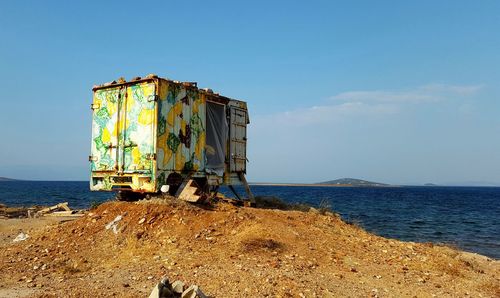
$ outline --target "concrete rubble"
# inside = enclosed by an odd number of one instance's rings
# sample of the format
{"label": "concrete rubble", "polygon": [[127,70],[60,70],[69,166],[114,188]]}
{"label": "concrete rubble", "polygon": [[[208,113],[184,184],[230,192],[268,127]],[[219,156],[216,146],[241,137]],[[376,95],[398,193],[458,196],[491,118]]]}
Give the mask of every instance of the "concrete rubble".
{"label": "concrete rubble", "polygon": [[108,223],[105,227],[106,230],[112,229],[113,233],[116,234],[117,234],[119,230],[118,229],[118,222],[122,220],[123,216],[122,215],[118,215],[114,220]]}
{"label": "concrete rubble", "polygon": [[48,216],[53,217],[67,217],[76,218],[80,217],[84,215],[84,210],[73,210],[68,207],[68,202],[64,202],[48,207],[37,206],[27,207],[9,207],[0,203],[0,218],[36,218]]}
{"label": "concrete rubble", "polygon": [[167,277],[164,277],[153,289],[149,297],[150,298],[209,298],[201,290],[198,285],[192,285],[186,288],[185,284],[181,281],[177,280],[172,283],[171,284]]}
{"label": "concrete rubble", "polygon": [[23,241],[29,238],[29,235],[22,232],[12,241],[15,242]]}

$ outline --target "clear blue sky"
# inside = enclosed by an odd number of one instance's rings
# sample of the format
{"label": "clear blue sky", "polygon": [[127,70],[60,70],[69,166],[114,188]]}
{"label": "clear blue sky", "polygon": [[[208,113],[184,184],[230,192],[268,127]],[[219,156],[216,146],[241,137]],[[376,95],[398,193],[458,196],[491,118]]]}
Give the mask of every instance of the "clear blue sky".
{"label": "clear blue sky", "polygon": [[80,2],[48,1],[3,1],[0,5],[0,176],[45,180],[86,180],[88,176],[88,157],[90,148],[91,86],[123,76],[128,79],[153,73],[176,80],[197,81],[201,87],[209,87],[225,95],[248,101],[250,110],[248,180],[253,181],[288,182],[313,182],[343,177],[354,177],[390,183],[415,184],[430,182],[445,184],[500,184],[500,1],[353,1],[274,1],[226,1],[157,1],[84,1]]}

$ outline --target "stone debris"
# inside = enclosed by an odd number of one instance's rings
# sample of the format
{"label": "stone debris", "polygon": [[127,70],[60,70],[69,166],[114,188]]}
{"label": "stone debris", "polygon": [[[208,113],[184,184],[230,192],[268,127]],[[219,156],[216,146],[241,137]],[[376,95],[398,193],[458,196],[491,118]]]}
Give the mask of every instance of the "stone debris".
{"label": "stone debris", "polygon": [[118,232],[118,222],[122,220],[123,216],[122,215],[118,215],[114,220],[108,223],[105,227],[106,230],[112,229],[112,230],[116,235]]}
{"label": "stone debris", "polygon": [[148,298],[208,298],[201,290],[198,285],[192,285],[185,289],[185,284],[181,281],[177,280],[170,284],[168,277],[164,277],[161,282],[156,284]]}
{"label": "stone debris", "polygon": [[29,235],[22,232],[12,241],[15,242],[23,241],[29,238]]}
{"label": "stone debris", "polygon": [[63,202],[65,203],[60,203],[56,205],[49,207],[43,209],[37,212],[37,215],[41,215],[59,210],[62,211],[71,211],[71,210],[68,206],[68,202]]}
{"label": "stone debris", "polygon": [[181,298],[207,298],[207,297],[201,290],[197,285],[191,285],[190,287],[183,292]]}
{"label": "stone debris", "polygon": [[0,218],[36,218],[44,216],[49,216],[56,217],[60,216],[77,218],[84,215],[84,210],[71,210],[68,206],[68,202],[65,202],[54,205],[50,207],[34,206],[28,208],[24,207],[8,207],[5,205],[0,205]]}
{"label": "stone debris", "polygon": [[182,294],[184,289],[184,283],[181,281],[178,280],[171,284],[174,293],[178,294]]}

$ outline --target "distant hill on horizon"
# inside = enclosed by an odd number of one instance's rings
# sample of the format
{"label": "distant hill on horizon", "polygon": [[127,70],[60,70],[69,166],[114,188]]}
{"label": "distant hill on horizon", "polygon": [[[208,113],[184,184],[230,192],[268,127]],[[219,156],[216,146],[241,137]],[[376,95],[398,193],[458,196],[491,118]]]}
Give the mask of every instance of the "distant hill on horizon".
{"label": "distant hill on horizon", "polygon": [[363,180],[359,179],[351,178],[342,178],[340,179],[339,179],[327,181],[317,183],[315,184],[324,185],[336,185],[353,186],[357,187],[368,186],[372,187],[375,186],[389,186],[389,184],[386,184],[382,183]]}
{"label": "distant hill on horizon", "polygon": [[18,181],[20,180],[4,177],[0,177],[0,181]]}

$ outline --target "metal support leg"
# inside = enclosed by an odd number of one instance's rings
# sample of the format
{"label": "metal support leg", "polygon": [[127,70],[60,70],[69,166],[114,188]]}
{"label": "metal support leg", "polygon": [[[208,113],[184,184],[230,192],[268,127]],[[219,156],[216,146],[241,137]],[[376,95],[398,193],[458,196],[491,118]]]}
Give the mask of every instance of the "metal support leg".
{"label": "metal support leg", "polygon": [[242,182],[245,188],[245,190],[247,194],[250,201],[251,206],[255,206],[256,202],[255,203],[255,198],[252,192],[246,179],[244,174],[241,172],[238,173],[240,179]]}
{"label": "metal support leg", "polygon": [[241,198],[236,191],[232,185],[228,185],[228,187],[235,195],[239,200],[243,200]]}

